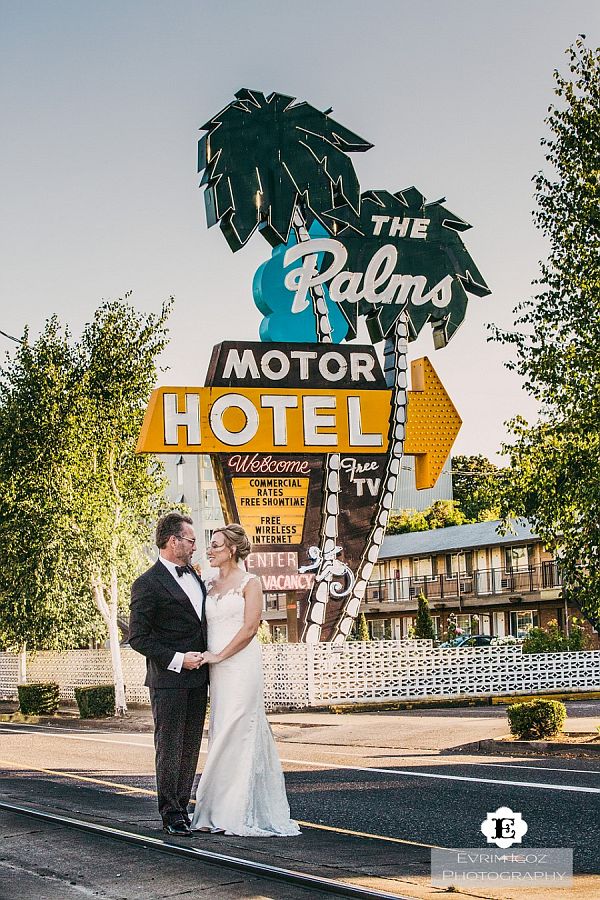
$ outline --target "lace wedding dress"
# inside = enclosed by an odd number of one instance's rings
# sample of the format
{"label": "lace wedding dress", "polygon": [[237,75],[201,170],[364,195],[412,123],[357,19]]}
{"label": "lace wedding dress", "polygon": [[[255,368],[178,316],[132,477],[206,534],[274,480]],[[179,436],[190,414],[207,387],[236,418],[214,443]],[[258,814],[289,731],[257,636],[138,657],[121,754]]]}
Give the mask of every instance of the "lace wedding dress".
{"label": "lace wedding dress", "polygon": [[[208,754],[196,793],[196,806],[191,825],[193,830],[208,829],[242,836],[291,836],[299,834],[299,827],[291,820],[282,769],[273,737],[264,710],[262,665],[260,645],[256,636],[245,648],[222,662],[210,666],[210,713]],[[214,653],[220,652],[238,632],[244,621],[244,588],[252,576],[247,574],[239,587],[220,596],[211,590],[211,581],[207,580],[206,614],[208,627],[208,650]]]}

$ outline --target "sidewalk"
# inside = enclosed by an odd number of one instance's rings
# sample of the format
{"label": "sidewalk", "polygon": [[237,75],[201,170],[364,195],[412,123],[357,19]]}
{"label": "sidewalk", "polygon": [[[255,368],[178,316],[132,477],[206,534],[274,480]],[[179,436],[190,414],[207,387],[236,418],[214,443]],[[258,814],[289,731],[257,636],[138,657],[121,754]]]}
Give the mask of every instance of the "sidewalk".
{"label": "sidewalk", "polygon": [[[372,748],[441,753],[455,752],[463,748],[468,752],[475,752],[479,741],[495,741],[509,734],[506,708],[494,707],[430,709],[368,713],[334,714],[324,711],[303,711],[268,714],[277,741],[339,747]],[[111,718],[96,720],[80,720],[75,707],[64,707],[56,717],[40,717],[39,722],[54,727],[112,730],[128,732],[152,733],[153,726],[150,708],[131,708],[125,718]],[[568,716],[564,730],[570,733],[593,733],[600,722],[600,700],[566,702]],[[0,716],[14,713],[18,705],[13,702],[0,702]],[[519,754],[519,748],[515,746],[515,755]]]}

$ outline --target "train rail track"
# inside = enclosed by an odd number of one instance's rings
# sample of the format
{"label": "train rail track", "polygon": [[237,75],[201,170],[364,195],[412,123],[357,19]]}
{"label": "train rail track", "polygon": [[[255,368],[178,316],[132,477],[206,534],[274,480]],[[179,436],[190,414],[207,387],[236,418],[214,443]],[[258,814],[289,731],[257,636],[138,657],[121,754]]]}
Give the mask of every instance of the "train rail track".
{"label": "train rail track", "polygon": [[305,888],[309,890],[362,900],[414,900],[405,895],[380,891],[298,871],[199,848],[182,846],[159,838],[143,835],[112,827],[26,806],[0,801],[0,810],[29,817],[59,826],[75,829],[87,833],[125,843],[145,849],[197,861],[199,863],[234,870],[249,875]]}

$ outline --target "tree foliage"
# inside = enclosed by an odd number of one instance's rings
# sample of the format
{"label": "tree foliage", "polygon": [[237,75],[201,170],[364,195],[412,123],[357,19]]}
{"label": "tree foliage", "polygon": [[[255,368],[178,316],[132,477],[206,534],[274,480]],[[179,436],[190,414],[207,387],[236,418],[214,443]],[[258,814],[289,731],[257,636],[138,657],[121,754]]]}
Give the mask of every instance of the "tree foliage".
{"label": "tree foliage", "polygon": [[452,473],[453,495],[465,517],[465,522],[478,522],[492,520],[499,518],[502,470],[481,454],[476,455],[458,455],[452,458]]}
{"label": "tree foliage", "polygon": [[414,638],[434,640],[435,636],[435,632],[433,620],[430,613],[428,600],[422,592],[418,595],[418,606],[414,629]]}
{"label": "tree foliage", "polygon": [[464,524],[466,520],[456,501],[446,500],[438,500],[433,503],[431,507],[423,511],[409,510],[404,510],[397,514],[390,515],[387,526],[386,533],[390,535],[424,531],[451,526]]}
{"label": "tree foliage", "polygon": [[550,134],[542,141],[550,171],[538,173],[535,178],[537,209],[534,220],[549,244],[548,258],[541,266],[536,295],[518,305],[516,332],[496,331],[496,336],[516,350],[511,366],[523,376],[526,388],[540,402],[540,420],[533,425],[518,417],[509,424],[516,441],[504,449],[511,459],[502,500],[502,516],[526,515],[547,545],[556,547],[568,601],[577,604],[597,631],[600,627],[600,363],[600,49],[588,49],[581,37],[568,50],[569,74],[554,73],[556,101],[550,108],[546,121]]}
{"label": "tree foliage", "polygon": [[30,345],[27,332],[15,355],[2,369],[0,384],[0,633],[3,645],[55,649],[79,646],[101,633],[102,627],[89,602],[89,590],[72,546],[71,514],[76,492],[73,475],[83,464],[78,441],[82,403],[80,360],[67,332],[63,332],[54,316],[46,324],[39,338]]}
{"label": "tree foliage", "polygon": [[364,612],[361,612],[356,619],[352,629],[348,636],[348,640],[355,641],[370,641],[370,636],[367,621]]}
{"label": "tree foliage", "polygon": [[54,316],[33,344],[26,338],[0,373],[0,635],[4,644],[59,649],[86,645],[90,638],[111,635],[111,650],[118,650],[117,610],[126,606],[130,581],[146,564],[144,549],[150,544],[152,525],[164,503],[165,478],[156,459],[135,455],[135,448],[148,397],[156,379],[155,359],[166,343],[167,304],[158,316],[138,314],[129,304],[121,301],[101,305],[79,341],[73,341]]}
{"label": "tree foliage", "polygon": [[535,627],[530,628],[522,644],[522,653],[544,653],[557,652],[580,651],[586,649],[587,639],[583,625],[583,620],[578,620],[576,616],[571,618],[567,635],[559,626],[557,620],[550,620],[545,628]]}

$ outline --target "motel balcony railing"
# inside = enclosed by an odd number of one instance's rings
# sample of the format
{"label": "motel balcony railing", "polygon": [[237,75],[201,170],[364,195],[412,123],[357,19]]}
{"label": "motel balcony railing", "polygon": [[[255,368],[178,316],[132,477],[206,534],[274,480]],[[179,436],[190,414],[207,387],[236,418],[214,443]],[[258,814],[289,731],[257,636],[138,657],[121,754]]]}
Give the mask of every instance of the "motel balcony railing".
{"label": "motel balcony railing", "polygon": [[368,584],[364,598],[364,602],[390,602],[395,603],[415,600],[421,592],[430,601],[436,602],[452,599],[518,594],[529,594],[548,589],[559,588],[562,582],[556,561],[548,561],[539,565],[511,570],[499,568],[478,570],[468,573],[443,574],[427,576],[400,577],[386,580],[372,581]]}

